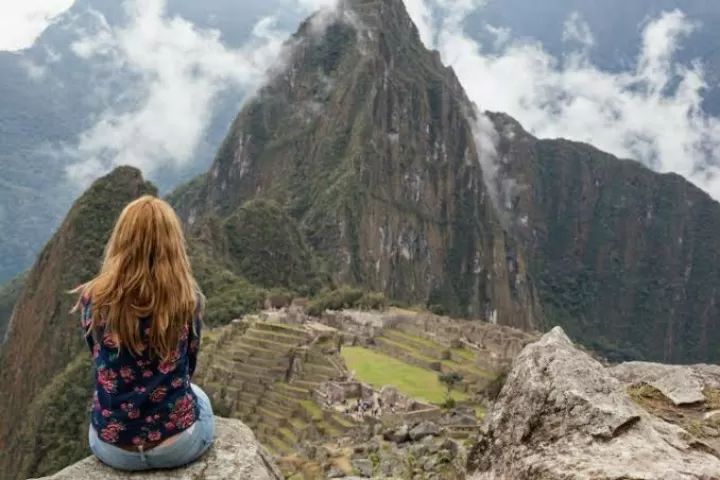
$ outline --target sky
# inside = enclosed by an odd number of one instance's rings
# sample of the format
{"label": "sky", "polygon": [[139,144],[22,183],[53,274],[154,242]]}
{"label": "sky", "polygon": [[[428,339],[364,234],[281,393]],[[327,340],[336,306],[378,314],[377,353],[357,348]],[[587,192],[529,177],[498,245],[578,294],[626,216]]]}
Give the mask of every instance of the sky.
{"label": "sky", "polygon": [[[585,141],[623,158],[634,158],[660,172],[677,172],[720,200],[720,177],[716,156],[720,149],[720,119],[706,115],[701,108],[701,92],[707,86],[701,61],[687,68],[674,63],[674,53],[695,27],[680,10],[669,11],[643,25],[642,50],[633,67],[619,74],[603,71],[590,62],[588,54],[598,41],[580,16],[569,11],[563,37],[568,44],[565,61],[553,57],[539,44],[518,40],[516,33],[490,25],[483,26],[494,36],[497,54],[474,41],[464,19],[483,5],[481,0],[404,0],[426,46],[438,49],[445,63],[452,65],[470,97],[483,110],[507,112],[535,136]],[[282,42],[293,32],[279,28],[276,19],[291,8],[299,20],[319,7],[333,6],[335,0],[276,0],[277,12],[269,8],[267,16],[257,23],[246,45],[233,49],[224,44],[220,32],[199,28],[183,18],[170,18],[166,13],[164,0],[124,0],[129,20],[125,25],[109,26],[98,17],[96,27],[83,33],[71,49],[78,57],[106,69],[124,69],[138,79],[128,92],[119,92],[117,97],[135,99],[131,102],[112,102],[67,151],[77,159],[69,172],[75,178],[88,180],[119,164],[132,164],[151,171],[161,165],[184,165],[191,161],[222,93],[236,88],[249,93],[262,84],[268,67],[282,60]],[[12,49],[28,43],[56,13],[69,6],[73,0],[27,0],[0,7],[0,16],[11,28],[0,26],[0,49]],[[679,86],[670,96],[666,90],[670,84]]]}

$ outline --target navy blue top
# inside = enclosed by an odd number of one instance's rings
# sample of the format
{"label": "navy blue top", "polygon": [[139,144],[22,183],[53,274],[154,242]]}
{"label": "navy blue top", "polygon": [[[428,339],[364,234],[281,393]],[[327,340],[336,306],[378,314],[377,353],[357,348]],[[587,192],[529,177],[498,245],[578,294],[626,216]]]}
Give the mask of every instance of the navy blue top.
{"label": "navy blue top", "polygon": [[[116,445],[139,445],[163,440],[187,429],[194,424],[199,414],[197,398],[189,385],[195,370],[200,343],[202,323],[200,317],[195,316],[195,331],[186,323],[177,349],[169,361],[163,361],[151,353],[148,342],[152,318],[138,319],[141,337],[145,347],[141,354],[134,354],[127,347],[119,350],[109,334],[100,331],[85,337],[93,359],[94,395],[91,416],[91,421],[101,439],[108,443]],[[81,320],[84,333],[89,331],[92,312],[91,299],[82,298]]]}

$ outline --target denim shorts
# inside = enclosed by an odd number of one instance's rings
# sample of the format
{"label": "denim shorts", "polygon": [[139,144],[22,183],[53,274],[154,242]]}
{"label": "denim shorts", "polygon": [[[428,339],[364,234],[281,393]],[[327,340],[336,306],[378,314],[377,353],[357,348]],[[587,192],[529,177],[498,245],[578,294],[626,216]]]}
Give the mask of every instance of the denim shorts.
{"label": "denim shorts", "polygon": [[198,400],[199,416],[195,423],[190,428],[175,436],[171,443],[157,446],[146,452],[131,452],[105,442],[98,437],[95,428],[91,425],[89,431],[89,443],[91,451],[102,463],[119,470],[130,471],[138,471],[156,469],[167,469],[181,467],[193,462],[209,449],[213,441],[215,433],[215,422],[210,400],[205,392],[195,384],[190,385]]}

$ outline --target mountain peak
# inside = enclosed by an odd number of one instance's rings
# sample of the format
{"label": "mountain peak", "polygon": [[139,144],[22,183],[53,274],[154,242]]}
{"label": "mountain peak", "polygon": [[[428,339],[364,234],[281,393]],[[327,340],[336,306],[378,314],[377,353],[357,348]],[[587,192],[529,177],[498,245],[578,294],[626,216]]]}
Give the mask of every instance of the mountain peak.
{"label": "mountain peak", "polygon": [[227,221],[247,202],[256,199],[275,200],[303,227],[309,246],[330,265],[335,265],[334,282],[353,284],[413,303],[433,305],[452,314],[492,319],[507,325],[534,328],[541,322],[530,280],[525,275],[524,260],[500,222],[484,182],[480,150],[476,141],[472,106],[454,73],[443,65],[438,55],[425,48],[402,0],[348,0],[334,10],[317,13],[302,25],[291,44],[285,68],[274,76],[240,111],[208,174],[177,197],[176,207],[190,222],[217,215]]}

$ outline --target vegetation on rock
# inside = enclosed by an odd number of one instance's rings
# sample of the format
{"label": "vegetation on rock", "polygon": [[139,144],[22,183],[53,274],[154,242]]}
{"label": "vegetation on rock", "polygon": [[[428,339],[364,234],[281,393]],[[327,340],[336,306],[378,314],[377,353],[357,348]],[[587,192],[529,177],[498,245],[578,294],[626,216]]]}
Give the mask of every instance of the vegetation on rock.
{"label": "vegetation on rock", "polygon": [[378,293],[366,292],[360,289],[347,286],[344,286],[333,290],[325,289],[312,299],[306,311],[309,315],[316,316],[320,316],[324,311],[329,310],[357,309],[366,310],[384,310],[388,305],[388,301],[382,293]]}
{"label": "vegetation on rock", "polygon": [[26,420],[21,429],[21,446],[22,464],[19,474],[20,478],[30,478],[48,475],[84,458],[88,455],[88,442],[89,412],[92,395],[92,384],[90,355],[86,352],[81,352],[62,373],[55,377],[52,382],[39,393],[28,409]]}
{"label": "vegetation on rock", "polygon": [[27,278],[27,272],[23,273],[24,274],[19,275],[0,287],[0,350],[5,336],[6,330],[9,324],[14,307],[22,292]]}
{"label": "vegetation on rock", "polygon": [[502,138],[499,151],[507,161],[505,174],[521,186],[512,195],[512,217],[525,220],[515,231],[523,241],[542,305],[551,323],[561,325],[576,339],[614,361],[639,360],[685,363],[720,362],[720,291],[716,287],[720,281],[720,241],[716,233],[720,228],[720,205],[704,192],[676,174],[660,175],[633,161],[620,160],[589,145],[563,140],[539,140],[526,133],[518,123],[503,114],[492,114],[498,131],[513,132],[512,138]]}
{"label": "vegetation on rock", "polygon": [[[189,230],[203,229],[208,217],[218,217],[234,234],[238,220],[252,230],[262,231],[262,218],[278,228],[265,239],[281,251],[275,258],[263,253],[253,235],[230,238],[223,252],[239,274],[264,286],[277,281],[294,291],[298,272],[290,272],[291,261],[278,268],[264,269],[242,254],[255,251],[272,266],[288,251],[304,252],[305,244],[336,285],[350,285],[411,304],[432,305],[454,315],[485,318],[496,313],[503,324],[535,328],[542,324],[533,289],[513,240],[502,228],[484,184],[472,124],[472,108],[453,72],[442,65],[437,55],[426,50],[401,0],[346,3],[333,19],[310,19],[298,31],[287,70],[270,81],[240,112],[208,173],[171,196],[177,209],[192,225]],[[293,256],[294,265],[302,265],[308,255]]]}
{"label": "vegetation on rock", "polygon": [[198,254],[191,257],[193,270],[200,287],[207,299],[203,321],[209,326],[223,325],[246,314],[255,312],[261,309],[268,294],[266,290],[254,285],[244,278],[238,275],[221,263],[202,254]]}
{"label": "vegetation on rock", "polygon": [[309,249],[296,221],[284,211],[281,205],[271,200],[252,200],[242,205],[239,210],[224,221],[228,242],[229,256],[237,267],[238,272],[251,282],[264,288],[283,287],[296,292],[302,296],[310,295],[322,285],[322,280],[317,277],[312,254]]}

